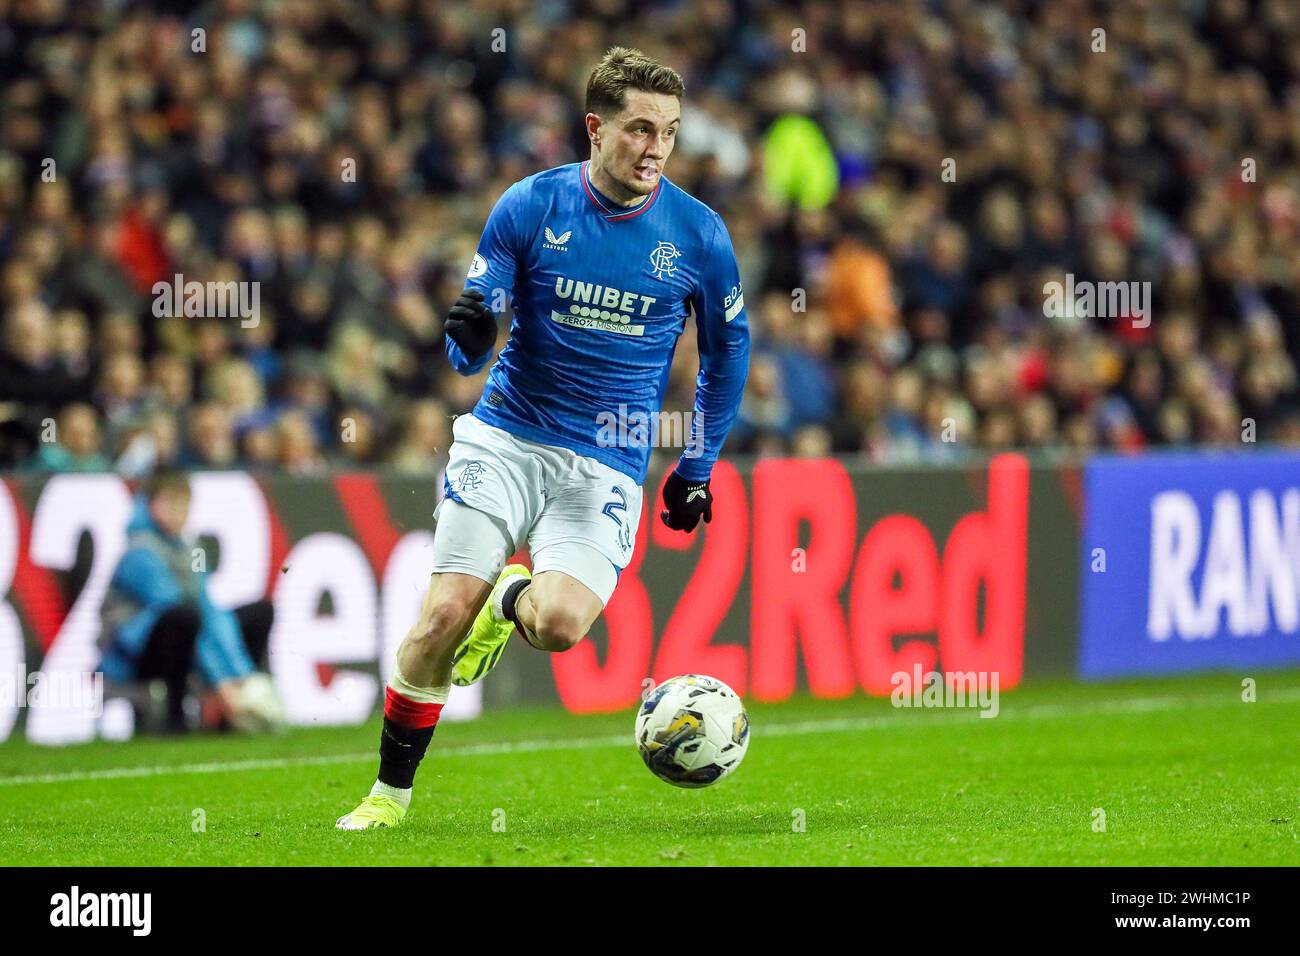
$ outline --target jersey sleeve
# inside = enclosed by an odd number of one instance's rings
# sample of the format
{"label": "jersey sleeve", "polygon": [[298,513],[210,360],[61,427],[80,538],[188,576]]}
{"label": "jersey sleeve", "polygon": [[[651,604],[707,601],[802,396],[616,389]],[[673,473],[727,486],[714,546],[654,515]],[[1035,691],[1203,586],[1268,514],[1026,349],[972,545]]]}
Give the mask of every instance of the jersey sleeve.
{"label": "jersey sleeve", "polygon": [[715,217],[715,229],[692,301],[696,316],[700,364],[690,439],[676,469],[682,477],[693,482],[707,480],[737,415],[748,371],[749,351],[749,333],[739,273],[731,240],[720,217]]}
{"label": "jersey sleeve", "polygon": [[183,600],[184,595],[174,576],[163,560],[154,553],[143,547],[130,547],[120,560],[111,579],[111,586],[149,610],[162,610]]}
{"label": "jersey sleeve", "polygon": [[[520,237],[528,187],[526,181],[518,181],[508,188],[497,202],[489,216],[466,277],[464,288],[482,292],[486,303],[495,312],[511,297],[519,261],[519,252],[523,247]],[[456,343],[447,337],[446,350],[450,362],[461,374],[474,375],[485,366],[492,354],[492,350],[477,360],[469,360]]]}

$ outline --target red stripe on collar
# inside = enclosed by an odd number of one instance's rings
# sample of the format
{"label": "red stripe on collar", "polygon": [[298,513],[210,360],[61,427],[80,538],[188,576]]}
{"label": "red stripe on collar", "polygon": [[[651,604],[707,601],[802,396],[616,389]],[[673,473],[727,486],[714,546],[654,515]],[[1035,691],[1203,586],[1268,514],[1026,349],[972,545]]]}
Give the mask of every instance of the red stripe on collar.
{"label": "red stripe on collar", "polygon": [[585,161],[580,168],[580,176],[584,190],[591,201],[601,212],[608,222],[624,221],[640,215],[653,205],[659,196],[662,184],[662,174],[651,195],[634,209],[618,214],[616,210],[610,210],[602,201],[589,182],[588,173],[589,161]]}

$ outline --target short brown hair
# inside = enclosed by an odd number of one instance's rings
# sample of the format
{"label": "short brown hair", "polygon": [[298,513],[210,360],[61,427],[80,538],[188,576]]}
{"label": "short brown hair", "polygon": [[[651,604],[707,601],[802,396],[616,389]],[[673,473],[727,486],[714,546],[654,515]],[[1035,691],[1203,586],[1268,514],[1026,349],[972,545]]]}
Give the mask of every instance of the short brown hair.
{"label": "short brown hair", "polygon": [[636,49],[615,46],[609,49],[591,75],[587,84],[585,106],[588,113],[603,115],[620,112],[626,104],[626,92],[631,89],[680,97],[686,92],[681,76],[671,68],[657,62]]}
{"label": "short brown hair", "polygon": [[179,492],[189,496],[191,492],[191,487],[188,475],[184,471],[170,470],[162,470],[149,477],[144,484],[144,488],[147,498],[151,501],[164,492]]}

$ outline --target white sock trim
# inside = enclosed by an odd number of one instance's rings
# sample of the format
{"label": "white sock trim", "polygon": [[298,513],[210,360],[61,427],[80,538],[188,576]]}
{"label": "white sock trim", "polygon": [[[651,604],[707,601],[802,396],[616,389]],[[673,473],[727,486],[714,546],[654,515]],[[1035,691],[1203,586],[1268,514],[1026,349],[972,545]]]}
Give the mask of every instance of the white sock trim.
{"label": "white sock trim", "polygon": [[376,780],[370,792],[370,795],[382,795],[387,796],[396,801],[404,807],[409,807],[413,790],[413,788],[407,788],[405,789],[393,787]]}
{"label": "white sock trim", "polygon": [[439,687],[418,687],[408,682],[395,662],[392,675],[388,683],[392,689],[407,698],[418,703],[433,703],[446,704],[450,691],[450,685]]}
{"label": "white sock trim", "polygon": [[[492,612],[494,620],[503,624],[507,619],[504,614],[503,607],[504,596],[514,583],[521,579],[529,580],[531,587],[531,575],[521,572],[517,572],[498,582],[489,599],[492,605]],[[528,587],[524,587],[516,597],[516,603],[522,596]]]}

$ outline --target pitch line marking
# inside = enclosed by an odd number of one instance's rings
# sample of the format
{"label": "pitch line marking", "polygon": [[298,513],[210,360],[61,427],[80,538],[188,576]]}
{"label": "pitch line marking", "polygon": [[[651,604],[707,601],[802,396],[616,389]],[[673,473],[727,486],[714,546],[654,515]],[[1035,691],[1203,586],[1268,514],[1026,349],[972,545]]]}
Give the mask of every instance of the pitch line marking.
{"label": "pitch line marking", "polygon": [[[0,777],[0,787],[36,784],[69,783],[188,774],[206,774],[341,764],[376,760],[376,753],[372,751],[312,757],[269,758],[184,764],[129,767],[64,773]],[[952,708],[925,717],[892,713],[870,717],[779,723],[762,727],[762,737],[798,736],[825,733],[873,730],[904,726],[913,728],[930,724],[947,725],[977,718],[977,708]],[[1222,705],[1236,702],[1235,695],[1193,698],[1172,696],[1101,702],[1080,707],[1057,704],[1035,705],[1020,710],[1003,708],[997,718],[1048,719],[1085,714],[1153,712],[1178,708]],[[507,755],[562,750],[579,750],[632,745],[631,733],[596,737],[493,743],[444,748],[431,755],[436,758]],[[1258,700],[1255,705],[1300,700],[1300,687],[1280,690]]]}

